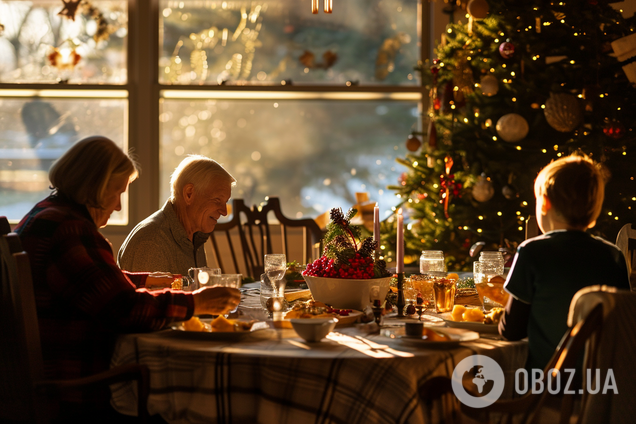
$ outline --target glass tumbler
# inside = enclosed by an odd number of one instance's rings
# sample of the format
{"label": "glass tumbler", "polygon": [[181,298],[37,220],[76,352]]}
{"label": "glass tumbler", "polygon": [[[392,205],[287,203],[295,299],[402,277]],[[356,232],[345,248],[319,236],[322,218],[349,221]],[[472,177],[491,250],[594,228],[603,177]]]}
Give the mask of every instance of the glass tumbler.
{"label": "glass tumbler", "polygon": [[[241,285],[242,281],[242,274],[222,274],[218,275],[212,275],[209,284],[211,286],[216,286],[229,287],[239,289]],[[238,306],[229,312],[232,313],[237,312]]]}
{"label": "glass tumbler", "polygon": [[453,308],[456,289],[455,281],[453,280],[440,279],[434,282],[433,285],[435,301],[435,308],[437,313],[451,312]]}

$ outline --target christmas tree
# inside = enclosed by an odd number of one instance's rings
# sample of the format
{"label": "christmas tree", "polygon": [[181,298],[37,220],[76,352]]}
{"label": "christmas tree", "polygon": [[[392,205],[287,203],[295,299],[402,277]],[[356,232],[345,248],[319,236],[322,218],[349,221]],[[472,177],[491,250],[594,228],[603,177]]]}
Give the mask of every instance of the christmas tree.
{"label": "christmas tree", "polygon": [[[406,146],[412,153],[397,161],[407,168],[397,184],[388,188],[395,190],[410,221],[405,236],[406,252],[414,261],[423,249],[444,250],[449,269],[470,269],[469,247],[482,240],[487,251],[503,247],[513,252],[517,244],[525,238],[525,220],[535,213],[533,182],[539,170],[557,157],[577,152],[589,155],[607,170],[608,181],[603,212],[591,232],[613,242],[620,227],[636,220],[636,161],[636,87],[636,35],[635,17],[625,18],[606,1],[584,0],[549,1],[543,0],[511,1],[470,0],[465,18],[450,24],[435,52],[437,59],[418,66],[423,82],[430,90],[430,107],[423,119],[424,131],[411,133]],[[389,219],[383,226],[385,252],[395,252],[395,220]],[[390,263],[392,253],[384,256]]]}

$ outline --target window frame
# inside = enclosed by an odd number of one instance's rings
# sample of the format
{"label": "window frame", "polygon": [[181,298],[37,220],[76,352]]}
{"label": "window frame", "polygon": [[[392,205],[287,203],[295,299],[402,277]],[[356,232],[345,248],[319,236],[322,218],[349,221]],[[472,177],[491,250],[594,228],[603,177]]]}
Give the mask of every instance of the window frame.
{"label": "window frame", "polygon": [[[159,176],[160,163],[159,122],[159,101],[162,90],[181,91],[215,91],[231,93],[251,92],[314,93],[328,92],[341,93],[416,93],[420,95],[422,110],[426,110],[428,102],[428,90],[420,84],[411,86],[359,85],[352,86],[324,84],[317,85],[265,86],[200,85],[160,84],[158,79],[160,47],[159,42],[159,0],[128,0],[128,22],[127,55],[128,78],[126,83],[117,85],[97,84],[22,84],[0,83],[0,89],[5,91],[30,89],[35,90],[124,90],[128,92],[128,145],[142,167],[142,177],[129,186],[129,207],[128,226],[107,226],[100,231],[113,242],[115,251],[135,225],[157,210],[165,199],[160,199]],[[444,6],[443,2],[419,1],[420,22],[418,26],[420,54],[422,60],[433,57],[436,37],[443,33],[448,17],[442,10]],[[337,3],[333,13],[337,13]]]}

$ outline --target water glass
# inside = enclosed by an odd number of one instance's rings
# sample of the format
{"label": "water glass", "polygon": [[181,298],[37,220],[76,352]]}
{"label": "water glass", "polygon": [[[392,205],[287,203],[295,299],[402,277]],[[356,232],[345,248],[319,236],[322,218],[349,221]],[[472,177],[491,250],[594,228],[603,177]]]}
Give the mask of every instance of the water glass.
{"label": "water glass", "polygon": [[[219,275],[213,275],[211,279],[208,284],[211,286],[218,286],[234,288],[239,289],[241,285],[242,281],[242,274],[221,274]],[[233,313],[237,311],[238,305],[233,310],[228,313]]]}
{"label": "water glass", "polygon": [[444,272],[445,270],[444,255],[443,251],[435,250],[423,250],[420,259],[420,274],[428,274],[431,272]]}
{"label": "water glass", "polygon": [[203,267],[199,268],[190,268],[188,271],[188,280],[189,284],[183,289],[186,291],[193,291],[207,286],[214,282],[215,276],[221,275],[221,268],[216,268]]}
{"label": "water glass", "polygon": [[270,313],[286,311],[287,307],[284,294],[285,293],[286,279],[271,280],[266,273],[261,274],[260,297],[261,306]]}
{"label": "water glass", "polygon": [[270,280],[278,280],[283,279],[287,266],[285,254],[264,254],[264,270]]}

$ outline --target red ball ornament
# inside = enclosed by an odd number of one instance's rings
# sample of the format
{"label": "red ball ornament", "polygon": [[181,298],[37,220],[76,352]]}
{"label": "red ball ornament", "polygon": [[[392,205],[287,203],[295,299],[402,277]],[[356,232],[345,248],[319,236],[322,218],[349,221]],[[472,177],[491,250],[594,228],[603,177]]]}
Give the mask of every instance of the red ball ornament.
{"label": "red ball ornament", "polygon": [[406,143],[406,147],[409,151],[414,152],[415,152],[421,147],[422,143],[420,139],[414,135],[410,134],[407,139]]}
{"label": "red ball ornament", "polygon": [[515,48],[513,44],[507,41],[502,43],[501,43],[499,47],[499,52],[503,58],[508,59],[510,59],[514,54],[514,52]]}

